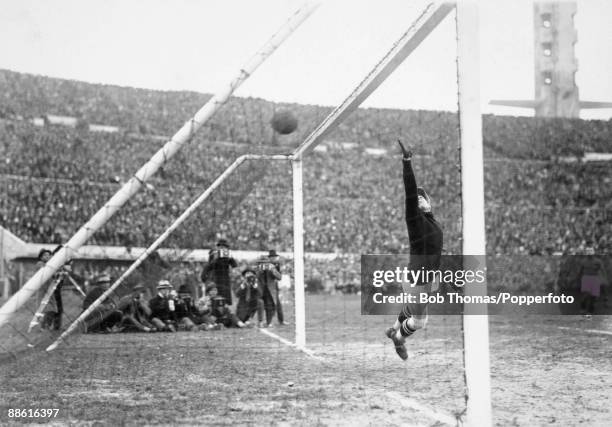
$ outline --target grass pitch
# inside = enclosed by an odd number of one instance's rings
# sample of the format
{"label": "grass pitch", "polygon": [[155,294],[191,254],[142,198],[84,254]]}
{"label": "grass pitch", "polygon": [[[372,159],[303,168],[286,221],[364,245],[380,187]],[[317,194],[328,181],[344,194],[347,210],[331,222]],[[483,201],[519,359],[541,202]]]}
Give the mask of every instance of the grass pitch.
{"label": "grass pitch", "polygon": [[[394,318],[386,316],[360,316],[359,296],[316,296],[307,297],[307,345],[322,359],[314,358],[254,329],[180,333],[75,335],[68,343],[48,355],[36,347],[0,364],[0,424],[44,423],[90,425],[132,425],[155,424],[200,425],[443,425],[430,413],[413,408],[397,398],[397,394],[446,415],[456,416],[466,408],[460,316],[431,316],[427,328],[411,337],[408,346],[413,358],[403,363],[382,331]],[[592,331],[612,331],[612,320],[600,316],[589,322],[571,316],[533,316],[521,318],[490,316],[490,326],[493,416],[495,425],[608,425],[612,415],[612,371],[609,360],[612,349],[612,335]],[[8,418],[8,408],[59,408],[57,418]],[[270,331],[290,341],[294,338],[292,326],[276,326]],[[292,324],[292,306],[284,307]]]}

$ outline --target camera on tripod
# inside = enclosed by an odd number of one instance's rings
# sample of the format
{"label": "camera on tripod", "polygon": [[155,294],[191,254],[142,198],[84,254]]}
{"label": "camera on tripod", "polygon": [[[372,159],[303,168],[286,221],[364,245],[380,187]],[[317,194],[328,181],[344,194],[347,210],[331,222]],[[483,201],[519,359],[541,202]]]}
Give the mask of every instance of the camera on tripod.
{"label": "camera on tripod", "polygon": [[71,271],[72,273],[72,268],[70,264],[68,263],[59,268],[53,276],[53,277],[58,278],[70,277]]}
{"label": "camera on tripod", "polygon": [[212,250],[210,253],[210,261],[212,261],[218,259],[230,258],[230,250],[226,248],[219,248]]}
{"label": "camera on tripod", "polygon": [[272,270],[276,268],[274,263],[270,262],[271,261],[267,258],[256,261],[258,262],[256,267],[258,271],[268,271]]}

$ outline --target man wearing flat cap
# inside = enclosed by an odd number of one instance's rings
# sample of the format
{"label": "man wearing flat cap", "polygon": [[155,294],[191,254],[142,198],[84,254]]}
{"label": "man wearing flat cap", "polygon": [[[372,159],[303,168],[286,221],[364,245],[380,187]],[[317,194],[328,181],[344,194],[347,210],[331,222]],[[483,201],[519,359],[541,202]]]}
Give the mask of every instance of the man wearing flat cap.
{"label": "man wearing flat cap", "polygon": [[209,256],[208,261],[201,274],[201,279],[203,283],[207,283],[212,282],[216,285],[219,295],[225,298],[227,304],[232,306],[232,295],[230,275],[231,268],[237,268],[237,261],[231,256],[229,244],[226,239],[221,239],[216,243],[216,248],[209,251]]}
{"label": "man wearing flat cap", "polygon": [[[116,308],[116,305],[111,298],[106,298],[85,320],[87,332],[115,332],[121,323],[123,316],[122,312]],[[103,274],[96,277],[92,284],[92,288],[87,293],[83,302],[83,310],[88,309],[108,288],[111,282],[111,277],[107,274]]]}
{"label": "man wearing flat cap", "polygon": [[95,277],[91,284],[91,289],[87,293],[83,302],[83,310],[87,309],[90,305],[96,301],[108,288],[111,282],[111,277],[107,274],[102,274]]}
{"label": "man wearing flat cap", "polygon": [[158,330],[163,331],[176,332],[176,315],[174,299],[171,297],[170,293],[173,287],[168,280],[159,280],[157,287],[158,294],[149,301],[149,306],[151,310],[151,321]]}

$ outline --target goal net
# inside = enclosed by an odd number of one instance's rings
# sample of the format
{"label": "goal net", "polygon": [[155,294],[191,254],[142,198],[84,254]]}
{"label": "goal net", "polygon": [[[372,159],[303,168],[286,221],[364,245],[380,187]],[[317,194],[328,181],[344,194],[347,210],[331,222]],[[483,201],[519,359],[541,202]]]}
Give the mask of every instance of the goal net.
{"label": "goal net", "polygon": [[[164,342],[186,358],[202,352],[210,358],[212,369],[230,370],[270,379],[270,371],[290,366],[295,380],[286,382],[289,388],[302,381],[322,406],[347,410],[355,398],[370,402],[371,410],[382,409],[377,399],[389,399],[434,422],[452,422],[465,412],[464,347],[461,317],[432,312],[429,324],[409,343],[414,362],[400,366],[392,343],[383,333],[397,315],[365,316],[361,313],[360,255],[364,253],[397,254],[410,252],[406,231],[400,159],[394,142],[398,136],[415,151],[414,172],[435,199],[436,216],[445,226],[447,253],[461,254],[461,184],[457,115],[449,113],[355,110],[454,7],[450,5],[428,7],[403,37],[338,109],[300,107],[297,117],[301,126],[295,134],[286,137],[273,134],[267,125],[276,106],[257,100],[232,99],[222,120],[208,122],[205,136],[190,134],[188,148],[174,155],[117,214],[91,236],[96,247],[82,249],[92,258],[73,263],[72,271],[64,272],[60,289],[63,306],[45,311],[61,315],[61,323],[46,318],[40,304],[53,280],[20,308],[3,327],[11,332],[4,349],[14,356],[24,347],[75,350],[126,344],[144,353],[154,345],[151,330],[188,330],[188,334],[168,335]],[[5,177],[7,191],[24,196],[34,184],[52,195],[61,209],[83,206],[74,216],[87,218],[115,192],[130,170],[125,159],[147,160],[159,147],[141,143],[152,139],[143,136],[140,143],[120,145],[113,136],[97,136],[96,143],[119,161],[110,174],[106,169],[96,182],[65,182],[54,179],[33,182]],[[159,319],[163,323],[133,324],[135,300],[152,299],[165,288],[193,301],[211,305],[223,287],[202,273],[212,258],[233,259],[228,274],[232,302],[227,297],[227,320],[182,322],[183,318]],[[263,297],[249,321],[238,318],[238,292],[247,280],[248,268],[262,282],[272,250],[280,255],[279,289],[270,300]],[[85,298],[69,284],[82,278],[86,293],[97,286],[111,286],[96,298],[101,304],[84,315]],[[106,338],[129,328],[142,333],[121,342]],[[76,150],[84,150],[79,129],[67,137]],[[303,162],[303,176],[296,182],[292,162]],[[352,132],[375,142],[372,146],[346,137]],[[295,246],[295,239],[304,220],[303,245]],[[73,235],[77,221],[67,222],[66,234]],[[434,395],[444,403],[421,405]],[[297,185],[304,194],[300,201],[294,198]],[[102,183],[103,177],[112,176],[116,183]],[[118,311],[124,314],[120,322],[112,320]],[[22,132],[40,136],[26,125]],[[304,259],[304,272],[294,272]],[[304,210],[296,219],[295,208]],[[296,295],[306,290],[305,300]],[[220,323],[226,331],[215,330]],[[100,165],[95,159],[90,168]]]}

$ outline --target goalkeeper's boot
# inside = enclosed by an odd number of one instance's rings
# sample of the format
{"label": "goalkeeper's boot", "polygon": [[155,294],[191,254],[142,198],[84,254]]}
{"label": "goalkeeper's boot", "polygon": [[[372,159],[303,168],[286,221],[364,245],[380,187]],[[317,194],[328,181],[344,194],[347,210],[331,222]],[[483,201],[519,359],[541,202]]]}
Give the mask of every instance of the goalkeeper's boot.
{"label": "goalkeeper's boot", "polygon": [[395,351],[402,360],[408,360],[408,354],[407,350],[403,341],[397,338],[397,332],[393,327],[386,329],[385,334],[388,338],[392,340],[395,347]]}

